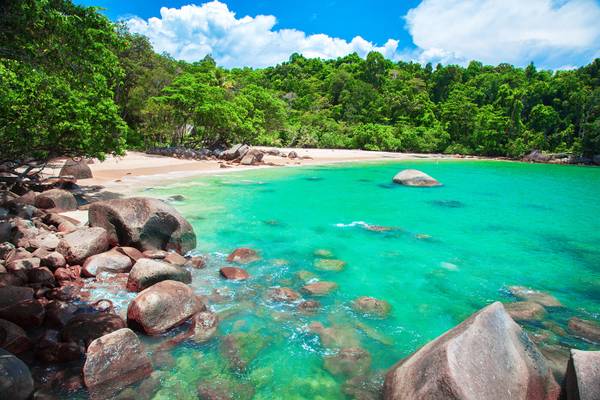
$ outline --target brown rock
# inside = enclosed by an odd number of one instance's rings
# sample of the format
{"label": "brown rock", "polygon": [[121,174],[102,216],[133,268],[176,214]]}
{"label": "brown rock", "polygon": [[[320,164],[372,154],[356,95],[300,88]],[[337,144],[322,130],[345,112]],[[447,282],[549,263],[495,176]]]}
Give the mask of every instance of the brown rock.
{"label": "brown rock", "polygon": [[69,264],[81,264],[89,257],[104,252],[109,248],[107,232],[103,228],[97,227],[79,229],[64,236],[57,247],[57,251],[63,255]]}
{"label": "brown rock", "polygon": [[593,400],[600,399],[600,351],[583,351],[572,349],[570,359],[568,363],[565,381],[563,391],[563,398],[566,400]]}
{"label": "brown rock", "polygon": [[59,282],[68,281],[75,281],[79,279],[82,271],[80,266],[72,266],[74,267],[62,268],[57,268],[54,274],[55,279]]}
{"label": "brown rock", "polygon": [[174,252],[170,252],[164,257],[164,261],[165,261],[171,264],[179,266],[183,266],[187,264],[187,259],[179,254]]}
{"label": "brown rock", "polygon": [[205,311],[196,314],[192,317],[191,338],[194,342],[201,343],[207,341],[215,335],[218,328],[219,320],[217,314],[209,311]]}
{"label": "brown rock", "polygon": [[496,302],[478,312],[459,325],[423,347],[391,368],[386,377],[384,389],[384,400],[412,399],[458,399],[554,400],[558,398],[559,388],[544,358],[522,330],[510,317],[500,302]]}
{"label": "brown rock", "polygon": [[575,335],[581,337],[585,339],[593,342],[600,343],[600,324],[594,321],[581,319],[576,317],[574,317],[569,320],[568,325],[570,331]]}
{"label": "brown rock", "polygon": [[29,369],[25,363],[4,349],[0,349],[0,399],[25,400],[29,399],[34,390],[34,383]]}
{"label": "brown rock", "polygon": [[48,330],[38,342],[36,348],[36,357],[40,360],[47,363],[61,363],[79,360],[83,356],[83,351],[82,347],[75,343],[71,342],[59,342],[59,332],[54,330]]}
{"label": "brown rock", "polygon": [[117,315],[110,313],[85,313],[72,316],[60,333],[61,338],[66,342],[74,342],[87,347],[94,340],[102,336],[126,327],[125,322]]}
{"label": "brown rock", "polygon": [[85,277],[94,277],[102,272],[119,273],[129,272],[132,267],[132,261],[129,257],[113,249],[106,252],[94,255],[86,259],[83,265],[82,270]]}
{"label": "brown rock", "polygon": [[545,292],[540,291],[521,286],[510,286],[508,288],[511,294],[517,298],[521,300],[530,301],[538,303],[545,307],[561,307],[562,305],[555,297]]}
{"label": "brown rock", "polygon": [[505,302],[504,307],[510,316],[516,321],[527,321],[542,320],[546,314],[546,311],[543,306],[537,303],[530,301],[520,301],[522,302],[506,303]]}
{"label": "brown rock", "polygon": [[206,262],[204,258],[202,257],[197,256],[195,257],[191,257],[187,265],[188,265],[193,268],[198,269],[202,269],[206,267]]}
{"label": "brown rock", "polygon": [[138,260],[130,271],[126,288],[130,291],[141,291],[159,282],[168,280],[186,283],[191,283],[191,273],[184,268],[173,265],[163,261],[142,258]]}
{"label": "brown rock", "polygon": [[4,287],[0,287],[0,309],[14,304],[20,302],[24,301],[33,300],[34,296],[34,290],[28,287],[12,286],[6,286]]}
{"label": "brown rock", "polygon": [[123,247],[116,247],[115,249],[123,254],[128,256],[133,262],[135,262],[144,256],[143,255],[138,249],[137,249],[133,247],[121,246]]}
{"label": "brown rock", "polygon": [[75,197],[69,192],[65,190],[59,189],[52,189],[41,193],[36,197],[35,204],[36,208],[47,209],[54,209],[64,211],[71,211],[76,210],[78,206]]}
{"label": "brown rock", "polygon": [[143,250],[157,249],[177,251],[182,254],[194,249],[196,245],[196,237],[192,227],[173,207],[157,199],[145,198],[127,198],[96,202],[91,205],[89,211],[89,218],[90,226],[97,226],[105,228],[113,245],[131,246]]}
{"label": "brown rock", "polygon": [[386,317],[391,310],[391,306],[388,302],[384,300],[380,300],[375,298],[366,296],[363,296],[358,298],[353,301],[352,306],[355,311],[373,316],[380,317]]}
{"label": "brown rock", "polygon": [[41,326],[44,320],[45,312],[44,306],[42,304],[39,300],[29,300],[25,301],[17,302],[5,307],[0,308],[0,318],[10,321],[25,329],[35,328]]}
{"label": "brown rock", "polygon": [[248,273],[244,269],[233,267],[222,267],[219,272],[220,272],[221,276],[229,280],[245,280],[249,278],[250,277]]}
{"label": "brown rock", "polygon": [[9,271],[18,271],[22,270],[25,271],[30,270],[34,268],[38,268],[40,266],[41,260],[35,257],[27,258],[13,260],[7,263],[5,268]]}
{"label": "brown rock", "polygon": [[129,305],[127,313],[128,323],[142,330],[149,335],[154,335],[162,333],[184,322],[198,312],[205,311],[206,307],[198,296],[195,295],[190,287],[183,283],[171,280],[167,280],[155,284],[139,293],[136,297]]}
{"label": "brown rock", "polygon": [[293,302],[299,300],[302,296],[290,288],[286,287],[279,287],[277,288],[273,288],[269,289],[267,293],[267,297],[270,301],[277,302]]}
{"label": "brown rock", "polygon": [[162,250],[145,250],[142,254],[144,258],[154,259],[157,260],[164,260],[169,253],[166,251]]}
{"label": "brown rock", "polygon": [[46,312],[45,322],[46,326],[53,327],[51,328],[61,329],[74,317],[75,313],[78,309],[76,305],[69,303],[57,300],[53,300],[48,303],[45,308]]}
{"label": "brown rock", "polygon": [[58,175],[62,177],[66,176],[73,177],[76,179],[88,179],[93,177],[92,172],[90,168],[86,163],[85,159],[81,158],[82,159],[68,159],[63,166]]}
{"label": "brown rock", "polygon": [[371,363],[371,355],[366,350],[359,348],[343,348],[340,351],[333,355],[326,356],[324,359],[324,368],[332,374],[335,375],[348,377],[352,377],[365,374],[369,370]]}
{"label": "brown rock", "polygon": [[128,328],[123,328],[102,336],[92,341],[87,350],[85,363],[83,369],[84,382],[92,393],[98,391],[104,394],[116,391],[141,380],[150,375],[152,371],[151,361],[136,334]]}
{"label": "brown rock", "polygon": [[27,350],[31,347],[31,343],[25,331],[19,326],[7,320],[0,319],[0,347],[14,354],[19,354]]}
{"label": "brown rock", "polygon": [[247,264],[256,261],[260,260],[261,258],[255,250],[248,248],[237,248],[227,257],[227,261],[240,264]]}
{"label": "brown rock", "polygon": [[319,270],[326,271],[333,271],[338,272],[343,270],[346,264],[344,261],[335,259],[317,259],[314,263],[315,268]]}
{"label": "brown rock", "polygon": [[48,267],[53,270],[56,270],[57,268],[61,268],[66,266],[66,260],[62,254],[58,252],[54,251],[46,254],[41,258],[41,265]]}
{"label": "brown rock", "polygon": [[321,305],[318,301],[312,300],[302,301],[298,306],[298,310],[302,312],[309,313],[313,313],[317,311],[321,306]]}
{"label": "brown rock", "polygon": [[326,295],[333,291],[337,289],[338,285],[334,282],[323,281],[314,282],[303,286],[301,290],[306,293],[310,295],[317,296],[321,296]]}
{"label": "brown rock", "polygon": [[44,287],[54,287],[56,283],[55,278],[52,272],[48,268],[44,267],[38,267],[40,268],[35,268],[27,271],[28,279],[30,284],[34,285],[38,285]]}

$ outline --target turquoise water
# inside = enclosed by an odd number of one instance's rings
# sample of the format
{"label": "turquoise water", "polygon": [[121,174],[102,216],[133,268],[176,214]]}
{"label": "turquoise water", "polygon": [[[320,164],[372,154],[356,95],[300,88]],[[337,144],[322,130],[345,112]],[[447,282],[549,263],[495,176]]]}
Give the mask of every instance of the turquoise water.
{"label": "turquoise water", "polygon": [[[176,194],[185,196],[185,200],[172,203],[191,221],[199,239],[196,253],[208,256],[209,268],[194,272],[193,286],[199,293],[212,296],[211,307],[222,314],[219,336],[235,333],[250,361],[245,370],[232,370],[223,357],[220,337],[204,345],[183,344],[172,351],[177,361],[163,381],[156,398],[195,398],[197,385],[203,382],[222,382],[240,398],[351,398],[350,392],[378,390],[384,370],[492,301],[514,301],[506,288],[515,284],[549,292],[566,307],[550,311],[549,319],[565,329],[567,319],[574,315],[600,321],[600,168],[479,161],[416,161],[391,163],[256,170],[179,182],[170,186],[145,190],[144,194],[165,198]],[[335,352],[306,327],[315,320],[332,329],[345,346],[361,347],[370,353],[372,361],[368,371],[352,381],[346,376],[335,376],[323,368],[323,358]],[[275,305],[265,300],[265,292],[272,286],[288,286],[297,291],[305,284],[297,272],[310,271],[318,279],[336,282],[339,287],[334,293],[318,298],[323,307],[314,315],[299,314],[295,305]],[[218,271],[230,251],[244,245],[260,252],[262,259],[245,267],[252,277],[247,282],[231,283],[219,278]],[[412,188],[391,184],[391,178],[403,168],[419,168],[445,184],[439,188]],[[357,314],[349,305],[357,296],[372,296],[389,302],[393,308],[388,318],[375,318]],[[317,249],[325,249],[347,264],[342,272],[324,272],[314,268]],[[547,340],[564,347],[594,348],[566,333]],[[365,229],[369,224],[396,228],[378,233]],[[533,333],[545,329],[542,325],[527,326]],[[223,296],[215,300],[215,289]]]}

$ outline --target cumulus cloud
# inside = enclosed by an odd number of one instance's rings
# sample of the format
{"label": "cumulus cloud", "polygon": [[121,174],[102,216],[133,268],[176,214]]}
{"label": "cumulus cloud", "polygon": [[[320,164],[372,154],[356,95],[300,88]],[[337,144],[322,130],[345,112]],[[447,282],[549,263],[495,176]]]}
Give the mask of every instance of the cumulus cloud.
{"label": "cumulus cloud", "polygon": [[533,60],[540,65],[552,68],[558,68],[568,63],[582,64],[590,61],[598,51],[600,40],[600,5],[594,0],[423,0],[418,6],[410,10],[405,17],[408,29],[417,48],[416,56],[419,61],[424,62],[432,61],[446,63],[450,62],[464,64],[471,60],[481,60],[489,64],[505,62],[523,65]]}
{"label": "cumulus cloud", "polygon": [[293,52],[300,53],[307,57],[317,57],[326,59],[339,57],[355,52],[362,56],[371,51],[377,51],[392,59],[398,59],[398,40],[389,39],[383,46],[377,46],[359,36],[355,37],[350,41],[321,34],[308,35],[301,31],[293,29],[274,29],[277,22],[275,17],[271,15],[246,16],[239,19],[223,2],[217,0],[199,5],[187,5],[180,8],[161,8],[159,18],[155,17],[145,20],[138,17],[129,18],[126,22],[131,31],[148,36],[156,51],[166,52],[178,59],[189,61],[196,61],[211,53],[218,64],[228,67],[239,67],[243,66],[260,67],[274,65],[288,59]]}

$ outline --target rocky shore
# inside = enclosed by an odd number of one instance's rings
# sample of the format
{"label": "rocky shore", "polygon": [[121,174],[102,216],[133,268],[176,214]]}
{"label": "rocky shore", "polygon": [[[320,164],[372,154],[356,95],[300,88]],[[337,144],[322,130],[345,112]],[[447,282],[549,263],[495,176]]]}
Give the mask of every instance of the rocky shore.
{"label": "rocky shore", "polygon": [[[154,371],[169,358],[166,351],[182,341],[205,342],[216,336],[220,318],[211,308],[208,299],[197,295],[190,286],[193,270],[205,268],[205,259],[188,255],[196,246],[196,234],[190,224],[171,206],[157,199],[138,197],[87,202],[73,195],[75,177],[55,180],[41,192],[8,193],[0,207],[0,399],[53,399],[56,392],[86,390],[91,399],[146,398],[161,385]],[[371,356],[349,333],[315,321],[307,327],[331,351],[323,360],[325,370],[347,379],[343,389],[350,397],[366,399],[600,399],[600,353],[574,350],[565,355],[539,346],[545,340],[530,334],[515,322],[544,325],[544,332],[562,330],[545,319],[546,313],[563,306],[549,294],[514,285],[507,290],[519,301],[505,304],[493,303],[390,368],[382,386],[364,383],[371,364]],[[311,280],[305,270],[305,285],[298,291],[286,286],[270,287],[264,294],[268,302],[296,305],[298,312],[309,315],[321,306],[317,298],[338,290],[336,282]],[[255,340],[246,333],[233,333],[221,338],[222,352],[233,371],[243,371],[265,342],[253,343],[248,351],[243,344]],[[261,258],[257,250],[240,247],[227,256],[229,265],[218,270],[222,278],[242,282],[250,277],[244,266]],[[88,288],[98,281],[132,293],[132,299],[123,312],[118,312],[109,300],[91,300]],[[392,309],[385,300],[360,295],[350,305],[355,312],[377,318],[386,318]],[[594,343],[600,342],[600,325],[574,316],[567,326],[572,334]],[[398,174],[393,181],[406,186],[433,187],[443,184],[418,170],[406,170]],[[226,399],[244,388],[233,388],[206,382],[198,387],[199,399]],[[324,249],[316,251],[315,270],[341,272],[346,264]],[[385,336],[364,326],[356,326],[368,336],[385,343]],[[64,213],[76,210],[87,213],[86,224]],[[139,384],[137,392],[126,391],[131,384]],[[144,338],[155,338],[153,346],[145,344]],[[374,231],[387,231],[390,227],[370,227]],[[233,161],[246,157],[233,153]]]}

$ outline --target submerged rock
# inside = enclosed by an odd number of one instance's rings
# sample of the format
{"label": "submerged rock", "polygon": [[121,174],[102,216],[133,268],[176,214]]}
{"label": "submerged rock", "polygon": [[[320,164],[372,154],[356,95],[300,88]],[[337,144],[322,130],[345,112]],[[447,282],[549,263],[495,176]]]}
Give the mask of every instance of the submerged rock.
{"label": "submerged rock", "polygon": [[103,394],[107,394],[134,383],[150,375],[152,368],[151,362],[136,334],[128,328],[123,328],[96,339],[89,345],[86,354],[86,359],[83,369],[83,375],[85,384],[92,393],[97,391]]}
{"label": "submerged rock", "polygon": [[356,311],[365,314],[378,317],[385,317],[389,314],[391,310],[391,306],[388,302],[384,300],[380,300],[375,298],[366,296],[362,296],[354,300],[352,304],[352,308]]}
{"label": "submerged rock", "polygon": [[334,256],[333,252],[331,250],[325,249],[318,249],[313,252],[314,256],[324,258],[333,258]]}
{"label": "submerged rock", "polygon": [[209,311],[206,311],[195,314],[192,319],[192,323],[191,332],[192,332],[191,339],[197,343],[201,343],[207,341],[213,337],[216,333],[219,324],[219,320],[218,315],[214,313]]}
{"label": "submerged rock", "polygon": [[360,341],[356,332],[352,327],[336,325],[329,327],[325,327],[321,322],[312,322],[308,327],[309,331],[315,333],[319,336],[322,346],[331,349],[353,348],[360,347]]}
{"label": "submerged rock", "polygon": [[286,287],[279,287],[277,288],[273,288],[269,289],[267,293],[267,297],[270,301],[275,302],[293,302],[299,300],[302,296],[290,288]]}
{"label": "submerged rock", "polygon": [[545,292],[540,291],[521,286],[509,286],[508,289],[512,295],[521,300],[532,301],[540,304],[545,307],[561,307],[562,305],[555,297]]}
{"label": "submerged rock", "polygon": [[227,257],[227,261],[240,264],[247,264],[256,261],[260,260],[261,258],[258,253],[254,250],[249,248],[237,248]]}
{"label": "submerged rock", "polygon": [[318,301],[312,300],[307,300],[302,302],[297,306],[297,307],[300,312],[309,313],[314,313],[318,311],[320,309],[321,305]]}
{"label": "submerged rock", "polygon": [[600,343],[600,325],[598,322],[586,320],[580,318],[574,317],[569,320],[568,325],[570,331],[575,335],[581,337],[585,339],[593,342]]}
{"label": "submerged rock", "polygon": [[310,295],[317,296],[324,296],[337,289],[338,285],[334,282],[323,281],[314,282],[303,286],[301,290],[306,293]]}
{"label": "submerged rock", "polygon": [[141,291],[159,282],[168,280],[173,281],[177,281],[185,283],[191,283],[192,279],[191,272],[181,267],[157,260],[142,258],[137,261],[130,271],[127,283],[127,290],[132,291]]}
{"label": "submerged rock", "polygon": [[563,398],[567,400],[591,400],[600,399],[600,351],[583,351],[572,349],[570,353],[570,358],[568,363],[564,386]]}
{"label": "submerged rock", "polygon": [[510,317],[500,302],[496,302],[476,313],[459,325],[423,347],[391,368],[385,379],[384,396],[385,400],[416,399],[460,399],[553,400],[558,398],[560,390],[544,358],[522,330]]}
{"label": "submerged rock", "polygon": [[28,367],[25,363],[15,356],[7,351],[0,348],[0,399],[25,400],[29,399],[34,389],[34,382]]}
{"label": "submerged rock", "polygon": [[530,301],[522,301],[518,302],[510,303],[505,303],[504,307],[508,313],[514,320],[519,321],[528,321],[541,320],[546,316],[546,311],[543,306],[538,303]]}
{"label": "submerged rock", "polygon": [[65,235],[61,240],[56,250],[63,255],[67,262],[71,265],[80,265],[89,257],[106,251],[109,247],[108,236],[105,229],[98,227],[82,228]]}
{"label": "submerged rock", "polygon": [[230,369],[240,372],[245,371],[248,365],[256,358],[259,353],[267,344],[265,337],[257,333],[249,332],[237,332],[222,337],[221,348],[222,355],[227,359]]}
{"label": "submerged rock", "polygon": [[393,177],[393,182],[407,186],[428,187],[441,186],[442,184],[430,176],[421,171],[412,169],[407,169],[400,172]]}
{"label": "submerged rock", "polygon": [[196,236],[191,225],[171,206],[157,199],[135,197],[126,199],[117,199],[93,203],[89,209],[89,222],[91,227],[98,226],[107,230],[110,242],[114,245],[130,246],[143,250],[157,249],[177,251],[182,254],[194,249],[196,245]]}
{"label": "submerged rock", "polygon": [[324,360],[324,368],[332,374],[335,375],[348,377],[352,377],[365,374],[369,370],[371,363],[371,355],[365,350],[361,348],[343,348],[333,355],[326,356]]}
{"label": "submerged rock", "polygon": [[133,301],[129,304],[127,312],[128,323],[142,330],[149,335],[154,335],[162,333],[186,321],[195,314],[206,310],[206,307],[200,298],[194,294],[192,289],[185,284],[177,281],[167,280],[158,283],[140,292]]}
{"label": "submerged rock", "polygon": [[346,264],[344,261],[335,259],[317,259],[314,263],[315,268],[319,270],[326,271],[333,271],[338,272],[343,270]]}
{"label": "submerged rock", "polygon": [[219,272],[220,272],[221,276],[229,280],[237,280],[235,281],[245,280],[249,278],[250,276],[247,271],[243,269],[234,267],[222,267]]}

